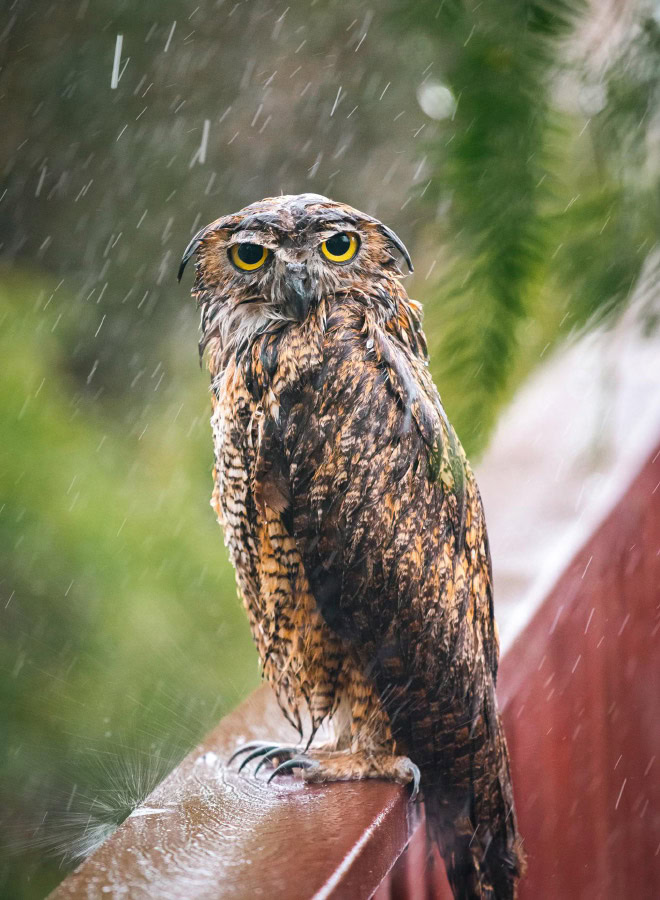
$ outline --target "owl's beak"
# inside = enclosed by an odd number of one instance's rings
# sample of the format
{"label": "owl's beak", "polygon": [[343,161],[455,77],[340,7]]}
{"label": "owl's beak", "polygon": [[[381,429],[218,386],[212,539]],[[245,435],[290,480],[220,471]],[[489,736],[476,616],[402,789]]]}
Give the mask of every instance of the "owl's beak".
{"label": "owl's beak", "polygon": [[303,321],[306,317],[314,296],[314,287],[306,265],[297,263],[286,263],[283,278],[283,292],[288,312],[298,321]]}

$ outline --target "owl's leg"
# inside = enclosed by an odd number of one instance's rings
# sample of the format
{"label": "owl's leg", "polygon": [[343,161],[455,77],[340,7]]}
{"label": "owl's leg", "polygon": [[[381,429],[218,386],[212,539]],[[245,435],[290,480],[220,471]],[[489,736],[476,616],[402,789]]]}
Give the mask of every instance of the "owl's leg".
{"label": "owl's leg", "polygon": [[302,778],[312,782],[359,780],[370,778],[380,778],[413,785],[413,798],[419,792],[420,770],[408,757],[396,754],[389,721],[372,684],[350,657],[346,657],[343,675],[341,699],[332,719],[336,736],[334,745],[326,747],[312,746],[301,752],[289,747],[274,747],[265,751],[255,750],[263,757],[257,769],[267,762],[276,765],[268,781],[296,769],[302,769]]}
{"label": "owl's leg", "polygon": [[[396,745],[392,735],[389,719],[371,682],[351,657],[347,656],[345,660],[340,701],[332,719],[336,735],[334,747],[310,747],[303,753],[288,753],[286,759],[275,766],[269,780],[297,768],[301,768],[304,780],[315,782],[355,780],[370,778],[380,778],[413,785],[413,798],[419,792],[420,770],[408,757],[396,754]],[[282,754],[273,752],[265,755],[271,759],[282,760]]]}

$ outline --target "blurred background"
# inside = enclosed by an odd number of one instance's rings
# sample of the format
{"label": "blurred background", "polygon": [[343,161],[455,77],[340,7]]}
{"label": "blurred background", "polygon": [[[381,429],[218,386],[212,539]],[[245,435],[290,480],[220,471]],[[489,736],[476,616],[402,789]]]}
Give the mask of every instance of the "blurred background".
{"label": "blurred background", "polygon": [[615,328],[634,296],[640,333],[653,335],[659,313],[638,284],[656,284],[660,157],[660,5],[642,0],[432,0],[369,2],[158,0],[12,0],[0,20],[0,786],[3,829],[0,896],[41,898],[87,850],[111,831],[209,728],[259,682],[258,665],[221,536],[209,506],[212,458],[207,378],[198,365],[196,312],[189,296],[190,274],[177,286],[176,268],[191,234],[203,224],[265,196],[314,190],[378,216],[401,234],[417,267],[407,291],[423,303],[434,377],[460,437],[473,460],[483,454],[501,411],[532,373],[561,344],[588,331]]}

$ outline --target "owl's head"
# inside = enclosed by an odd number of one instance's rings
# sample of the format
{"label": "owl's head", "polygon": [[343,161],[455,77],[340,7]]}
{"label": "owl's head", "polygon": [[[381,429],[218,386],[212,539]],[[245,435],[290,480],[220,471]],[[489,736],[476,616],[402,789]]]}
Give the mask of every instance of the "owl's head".
{"label": "owl's head", "polygon": [[351,207],[315,194],[302,194],[267,198],[209,224],[195,235],[185,250],[178,273],[180,280],[187,262],[196,254],[196,277],[193,292],[202,307],[204,333],[217,333],[225,344],[230,335],[243,339],[277,321],[303,322],[310,310],[320,299],[349,293],[377,298],[379,293],[392,295],[393,283],[403,276],[396,259],[401,255],[412,272],[412,265],[408,251],[394,232],[377,220]]}

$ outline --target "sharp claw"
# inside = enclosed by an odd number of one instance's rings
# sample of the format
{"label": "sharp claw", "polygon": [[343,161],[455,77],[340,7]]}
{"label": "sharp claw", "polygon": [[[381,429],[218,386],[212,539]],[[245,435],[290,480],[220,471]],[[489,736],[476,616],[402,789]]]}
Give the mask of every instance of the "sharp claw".
{"label": "sharp claw", "polygon": [[240,773],[247,764],[252,760],[275,748],[272,743],[268,743],[251,751],[245,758],[239,767],[238,772]]}
{"label": "sharp claw", "polygon": [[280,764],[277,767],[270,776],[267,783],[269,784],[275,777],[287,771],[297,768],[309,769],[318,767],[319,763],[315,761],[303,758],[292,758]]}
{"label": "sharp claw", "polygon": [[419,793],[420,784],[421,780],[421,775],[419,767],[410,760],[409,766],[412,777],[413,786],[410,799],[411,801],[415,800]]}
{"label": "sharp claw", "polygon": [[298,749],[292,746],[282,746],[280,747],[275,747],[264,753],[262,758],[256,766],[253,774],[256,776],[260,769],[265,763],[281,754],[292,753]]}
{"label": "sharp claw", "polygon": [[269,747],[273,747],[272,741],[260,741],[254,740],[239,746],[227,761],[227,765],[228,765],[241,754],[261,746]]}

